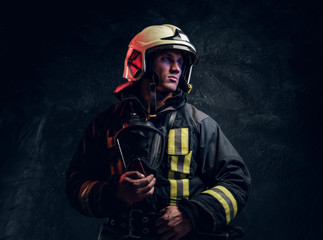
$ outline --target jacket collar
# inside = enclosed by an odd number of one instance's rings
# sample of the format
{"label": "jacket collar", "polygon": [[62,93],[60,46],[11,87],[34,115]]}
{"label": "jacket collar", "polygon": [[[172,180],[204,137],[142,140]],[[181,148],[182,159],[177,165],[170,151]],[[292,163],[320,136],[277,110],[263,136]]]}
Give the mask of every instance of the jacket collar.
{"label": "jacket collar", "polygon": [[[175,92],[173,97],[166,99],[162,107],[159,108],[156,113],[157,115],[163,112],[170,110],[175,110],[179,109],[183,107],[187,101],[187,99],[186,94],[180,90]],[[140,113],[140,112],[146,115],[148,114],[148,112],[143,101],[141,96],[133,92],[126,94],[122,94],[121,99],[120,97],[121,102],[131,102],[133,107],[136,112]]]}

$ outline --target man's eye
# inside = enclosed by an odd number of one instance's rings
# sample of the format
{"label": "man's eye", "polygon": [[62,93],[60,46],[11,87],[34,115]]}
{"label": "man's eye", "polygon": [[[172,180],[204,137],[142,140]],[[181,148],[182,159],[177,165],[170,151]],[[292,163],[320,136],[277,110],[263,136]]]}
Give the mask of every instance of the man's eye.
{"label": "man's eye", "polygon": [[169,61],[170,60],[169,57],[162,57],[161,60],[164,61]]}

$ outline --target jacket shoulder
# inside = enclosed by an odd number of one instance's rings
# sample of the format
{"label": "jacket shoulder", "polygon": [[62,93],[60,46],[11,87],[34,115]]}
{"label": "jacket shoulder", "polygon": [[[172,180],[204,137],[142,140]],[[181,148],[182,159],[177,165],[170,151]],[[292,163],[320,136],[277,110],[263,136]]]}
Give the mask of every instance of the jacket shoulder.
{"label": "jacket shoulder", "polygon": [[111,105],[107,108],[96,115],[93,120],[94,122],[103,123],[107,121],[107,119],[110,119],[114,117],[119,115],[122,110],[123,105],[124,105],[122,101],[115,103]]}
{"label": "jacket shoulder", "polygon": [[198,124],[202,122],[204,120],[211,117],[205,113],[199,110],[191,104],[190,103],[186,103],[184,108],[185,110],[195,123]]}

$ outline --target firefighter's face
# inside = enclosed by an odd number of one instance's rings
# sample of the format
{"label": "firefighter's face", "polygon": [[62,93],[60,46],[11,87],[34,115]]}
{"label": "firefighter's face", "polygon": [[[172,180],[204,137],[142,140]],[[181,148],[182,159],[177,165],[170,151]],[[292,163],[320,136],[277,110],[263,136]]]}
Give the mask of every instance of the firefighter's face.
{"label": "firefighter's face", "polygon": [[159,81],[157,87],[156,86],[157,91],[164,93],[168,93],[173,92],[177,89],[178,84],[181,74],[182,70],[181,69],[183,62],[183,58],[181,52],[177,50],[164,50],[159,53],[155,58],[154,63],[154,70],[158,77],[159,77]]}

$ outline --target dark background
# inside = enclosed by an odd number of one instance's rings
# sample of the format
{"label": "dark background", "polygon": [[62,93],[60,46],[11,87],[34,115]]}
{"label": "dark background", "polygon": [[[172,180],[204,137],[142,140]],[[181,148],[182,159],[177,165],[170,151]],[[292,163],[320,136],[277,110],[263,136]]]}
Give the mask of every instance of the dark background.
{"label": "dark background", "polygon": [[189,95],[190,102],[213,117],[245,160],[251,172],[253,181],[249,202],[234,223],[243,226],[248,240],[298,240],[323,239],[322,228],[322,162],[323,158],[322,141],[322,60],[322,9],[317,1],[275,1],[271,0],[243,1],[224,0],[176,1],[147,0],[143,1],[117,1],[112,5],[106,1],[26,1],[22,3],[15,1],[0,3],[0,96],[1,100],[0,111],[0,240],[32,239],[47,240],[58,239],[83,240],[96,239],[101,219],[87,218],[75,212],[68,204],[64,193],[65,179],[64,172],[85,128],[94,116],[116,101],[111,92],[122,82],[123,63],[129,41],[137,33],[145,27],[154,24],[170,23],[180,27],[197,47],[200,59],[192,74],[193,91]]}

